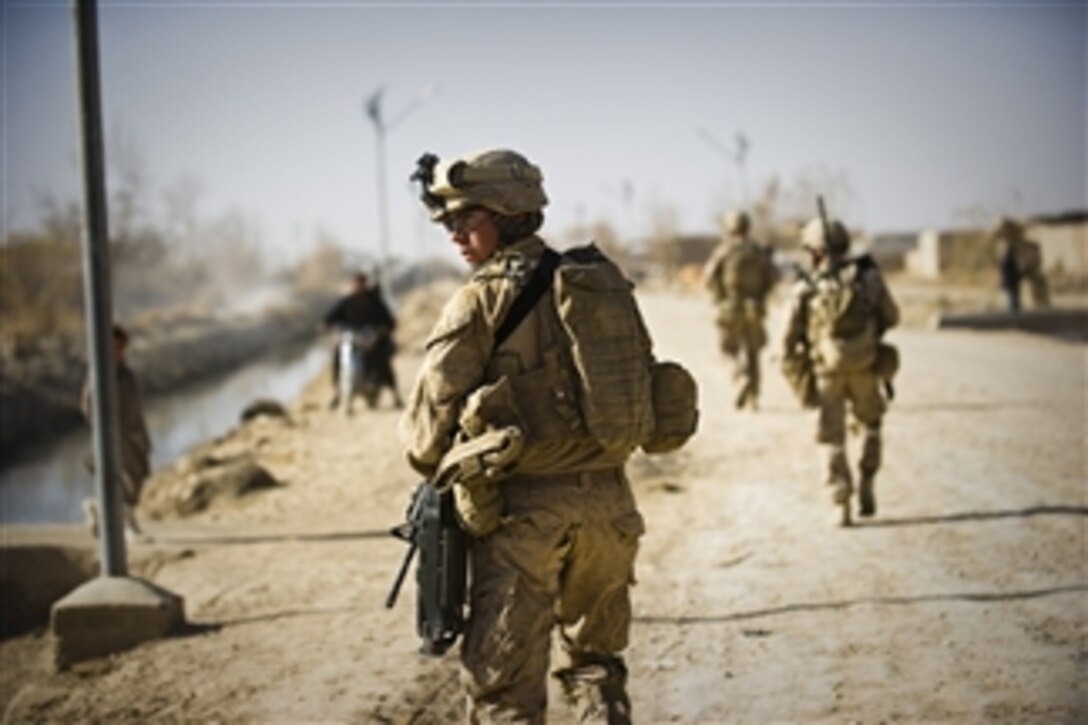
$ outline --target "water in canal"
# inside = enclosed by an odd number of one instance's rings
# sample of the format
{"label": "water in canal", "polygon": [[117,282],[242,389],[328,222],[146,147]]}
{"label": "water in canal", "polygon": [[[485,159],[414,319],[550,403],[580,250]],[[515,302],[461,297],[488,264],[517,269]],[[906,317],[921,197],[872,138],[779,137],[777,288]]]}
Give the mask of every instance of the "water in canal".
{"label": "water in canal", "polygon": [[[274,399],[286,405],[294,401],[307,383],[328,365],[328,347],[317,345],[288,355],[263,358],[221,378],[188,387],[177,393],[145,400],[145,414],[153,443],[152,469],[170,465],[194,445],[223,434],[238,423],[241,410],[255,399]],[[32,459],[0,471],[0,523],[72,522],[80,520],[82,499],[93,495],[93,477],[83,466],[92,444],[89,430],[85,429],[70,434]]]}

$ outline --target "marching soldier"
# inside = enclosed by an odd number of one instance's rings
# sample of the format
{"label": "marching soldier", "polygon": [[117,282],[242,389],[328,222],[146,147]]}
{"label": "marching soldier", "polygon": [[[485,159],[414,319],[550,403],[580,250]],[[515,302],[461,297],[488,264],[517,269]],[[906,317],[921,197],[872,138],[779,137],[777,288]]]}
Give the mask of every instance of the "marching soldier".
{"label": "marching soldier", "polygon": [[731,211],[723,218],[724,236],[720,245],[715,249],[704,268],[704,284],[710,292],[718,310],[717,321],[722,352],[732,360],[737,390],[735,404],[738,409],[748,406],[757,410],[760,387],[760,353],[767,339],[764,323],[767,298],[779,276],[769,250],[749,238],[750,219],[743,211]]}
{"label": "marching soldier", "polygon": [[819,410],[817,438],[826,455],[826,483],[832,487],[832,501],[839,507],[842,526],[851,524],[850,502],[854,481],[846,453],[846,408],[863,428],[864,436],[859,465],[859,515],[872,517],[876,512],[874,481],[881,464],[881,424],[886,408],[885,395],[891,395],[890,379],[898,366],[898,354],[895,348],[882,342],[882,336],[899,321],[899,311],[876,265],[869,256],[849,257],[850,235],[840,220],[828,221],[821,216],[810,221],[802,230],[802,246],[811,254],[812,276],[798,283],[791,300],[782,352],[784,368],[791,362],[810,366],[815,388],[808,394],[798,394]]}

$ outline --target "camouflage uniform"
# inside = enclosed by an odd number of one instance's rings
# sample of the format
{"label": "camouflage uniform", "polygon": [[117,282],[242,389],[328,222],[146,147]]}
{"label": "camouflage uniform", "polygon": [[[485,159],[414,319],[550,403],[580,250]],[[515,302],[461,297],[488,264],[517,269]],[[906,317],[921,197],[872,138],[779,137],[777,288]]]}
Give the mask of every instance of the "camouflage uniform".
{"label": "camouflage uniform", "polygon": [[767,342],[764,320],[766,309],[766,299],[779,277],[772,260],[770,251],[747,237],[747,216],[733,214],[726,216],[727,236],[714,251],[704,267],[704,284],[710,292],[718,310],[717,321],[722,352],[732,360],[738,392],[735,401],[736,407],[743,408],[748,403],[753,409],[757,407],[760,388],[760,352]]}
{"label": "camouflage uniform", "polygon": [[[881,390],[882,379],[876,371],[878,348],[883,333],[898,323],[899,311],[878,269],[868,258],[845,259],[846,241],[840,253],[826,255],[817,266],[811,279],[796,284],[790,300],[783,346],[783,356],[800,345],[806,345],[815,370],[818,396],[817,442],[824,446],[827,483],[834,487],[833,500],[843,507],[843,523],[849,523],[849,498],[853,489],[853,479],[846,456],[846,405],[865,433],[859,464],[861,515],[875,514],[874,480],[881,463],[881,422],[887,406]],[[844,311],[842,289],[852,289],[852,301]],[[836,222],[833,229],[840,230],[847,240],[845,228]]]}
{"label": "camouflage uniform", "polygon": [[502,344],[492,350],[495,333],[547,247],[539,237],[531,236],[500,247],[447,303],[426,344],[426,355],[401,425],[409,459],[416,469],[430,477],[463,424],[466,401],[473,393],[504,378],[514,381],[514,401],[523,416],[533,419],[534,445],[528,446],[515,474],[497,486],[502,523],[492,533],[473,539],[470,548],[470,608],[461,654],[471,722],[544,722],[547,706],[547,685],[552,627],[559,626],[568,663],[556,674],[583,705],[585,713],[615,722],[629,721],[625,665],[620,654],[627,644],[631,612],[629,597],[637,548],[644,527],[623,468],[628,455],[607,454],[586,435],[576,435],[554,412],[556,401],[540,376],[562,335],[549,291]]}

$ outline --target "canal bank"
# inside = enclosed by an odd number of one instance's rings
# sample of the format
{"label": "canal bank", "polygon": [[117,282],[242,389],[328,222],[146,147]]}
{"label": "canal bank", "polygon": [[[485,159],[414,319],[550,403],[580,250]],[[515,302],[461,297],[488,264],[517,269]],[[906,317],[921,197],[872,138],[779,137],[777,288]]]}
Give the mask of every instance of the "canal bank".
{"label": "canal bank", "polygon": [[[227,316],[197,317],[178,315],[156,319],[130,329],[129,361],[138,376],[145,398],[149,400],[240,367],[263,356],[304,345],[315,337],[322,316],[334,299],[330,295],[302,295],[290,302],[269,307],[259,312]],[[10,342],[0,354],[0,469],[40,456],[43,450],[85,424],[79,408],[79,395],[87,371],[85,342],[82,338],[47,337],[40,340]]]}
{"label": "canal bank", "polygon": [[[328,355],[325,345],[306,340],[290,345],[286,350],[269,352],[229,372],[201,379],[170,392],[150,397],[145,404],[145,415],[153,445],[151,453],[152,470],[156,471],[173,463],[195,445],[219,437],[238,424],[240,414],[246,406],[258,400],[272,400],[285,404],[296,399],[306,385],[327,365]],[[93,478],[86,464],[91,448],[89,429],[83,425],[36,449],[34,454],[0,470],[0,523],[34,524],[75,522],[81,519],[81,501],[93,494]]]}

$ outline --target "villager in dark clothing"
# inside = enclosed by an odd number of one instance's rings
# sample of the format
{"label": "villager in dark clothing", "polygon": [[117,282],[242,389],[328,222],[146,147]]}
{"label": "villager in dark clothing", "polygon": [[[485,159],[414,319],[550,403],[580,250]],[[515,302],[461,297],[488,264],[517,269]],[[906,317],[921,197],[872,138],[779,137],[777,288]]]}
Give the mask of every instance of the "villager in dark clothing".
{"label": "villager in dark clothing", "polygon": [[1007,244],[1001,257],[999,269],[1001,285],[1007,296],[1009,311],[1014,313],[1020,311],[1020,291],[1021,277],[1016,257],[1016,251],[1013,245]]}
{"label": "villager in dark clothing", "polygon": [[[383,298],[379,287],[370,285],[367,275],[361,272],[354,275],[352,292],[339,300],[323,318],[326,329],[344,329],[352,331],[361,331],[369,327],[378,337],[366,354],[366,365],[371,366],[380,387],[390,387],[394,396],[395,403],[398,408],[403,406],[392,364],[392,358],[396,351],[392,335],[397,323]],[[328,407],[334,408],[340,403],[338,383],[340,364],[338,351],[334,348],[332,356],[331,372],[334,395]]]}

